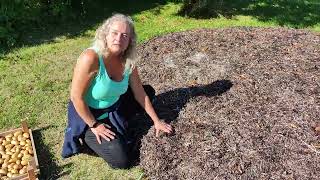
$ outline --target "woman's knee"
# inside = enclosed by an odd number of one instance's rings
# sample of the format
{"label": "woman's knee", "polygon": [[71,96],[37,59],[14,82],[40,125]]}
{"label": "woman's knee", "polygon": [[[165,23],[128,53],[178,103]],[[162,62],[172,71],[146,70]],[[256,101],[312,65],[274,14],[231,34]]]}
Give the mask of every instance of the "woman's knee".
{"label": "woman's knee", "polygon": [[125,169],[129,168],[129,161],[127,157],[124,157],[116,160],[115,159],[112,161],[107,162],[111,168],[116,169]]}
{"label": "woman's knee", "polygon": [[110,166],[111,167],[115,169],[123,169],[128,168],[129,164],[128,154],[127,153],[128,151],[127,146],[123,139],[119,137],[115,139],[110,142],[106,142],[106,144],[101,152],[103,153],[101,154],[103,158]]}

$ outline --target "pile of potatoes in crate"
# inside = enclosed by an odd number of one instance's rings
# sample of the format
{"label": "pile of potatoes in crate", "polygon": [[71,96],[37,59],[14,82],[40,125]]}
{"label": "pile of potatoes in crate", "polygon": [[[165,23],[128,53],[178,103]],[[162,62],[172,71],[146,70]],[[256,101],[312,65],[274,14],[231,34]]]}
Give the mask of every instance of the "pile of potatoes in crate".
{"label": "pile of potatoes in crate", "polygon": [[0,168],[1,166],[0,173],[0,179],[6,179],[18,176],[27,173],[27,169],[29,160],[33,157],[33,153],[32,143],[30,139],[30,134],[22,131],[23,130],[19,130],[15,132],[8,134],[3,137],[0,137]]}

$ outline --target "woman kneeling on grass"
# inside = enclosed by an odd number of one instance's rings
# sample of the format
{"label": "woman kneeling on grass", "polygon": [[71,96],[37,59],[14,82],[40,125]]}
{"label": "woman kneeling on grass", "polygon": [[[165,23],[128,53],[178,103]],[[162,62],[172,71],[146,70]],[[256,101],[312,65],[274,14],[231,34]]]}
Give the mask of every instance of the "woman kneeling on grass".
{"label": "woman kneeling on grass", "polygon": [[62,156],[65,158],[73,155],[79,152],[79,137],[84,137],[84,141],[92,150],[106,161],[113,168],[129,168],[128,148],[129,140],[127,133],[127,119],[135,114],[139,111],[143,111],[142,106],[153,121],[157,136],[160,131],[168,133],[172,133],[172,127],[168,124],[159,120],[158,116],[155,112],[150,99],[154,98],[155,92],[151,86],[142,86],[137,69],[134,65],[136,40],[136,35],[132,19],[122,14],[115,14],[104,22],[97,30],[93,47],[86,49],[80,56],[75,67],[72,81],[71,92],[71,100],[68,105],[68,126],[66,130]]}

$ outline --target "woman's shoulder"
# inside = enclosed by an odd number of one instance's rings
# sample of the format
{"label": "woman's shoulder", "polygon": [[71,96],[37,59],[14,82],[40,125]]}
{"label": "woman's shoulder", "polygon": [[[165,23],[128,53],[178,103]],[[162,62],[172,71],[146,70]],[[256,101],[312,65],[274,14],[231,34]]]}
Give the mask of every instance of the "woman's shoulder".
{"label": "woman's shoulder", "polygon": [[99,56],[96,52],[95,50],[91,49],[87,49],[85,50],[81,53],[81,54],[79,58],[79,61],[84,61],[86,63],[94,63],[94,64],[98,63],[99,57]]}
{"label": "woman's shoulder", "polygon": [[97,68],[98,70],[99,64],[99,57],[97,53],[93,50],[91,49],[87,49],[82,52],[77,61],[77,67],[80,67],[82,69],[88,69],[90,71],[96,71]]}

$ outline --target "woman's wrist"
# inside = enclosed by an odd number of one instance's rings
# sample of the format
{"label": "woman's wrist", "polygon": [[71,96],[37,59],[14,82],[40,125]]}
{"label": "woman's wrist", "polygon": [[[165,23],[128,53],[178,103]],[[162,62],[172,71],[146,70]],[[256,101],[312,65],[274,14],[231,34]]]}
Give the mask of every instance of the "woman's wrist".
{"label": "woman's wrist", "polygon": [[152,119],[154,124],[156,124],[160,122],[160,119],[158,118],[154,118],[156,119]]}
{"label": "woman's wrist", "polygon": [[90,130],[91,128],[95,128],[99,126],[101,123],[97,121],[95,121],[91,126],[89,125]]}

